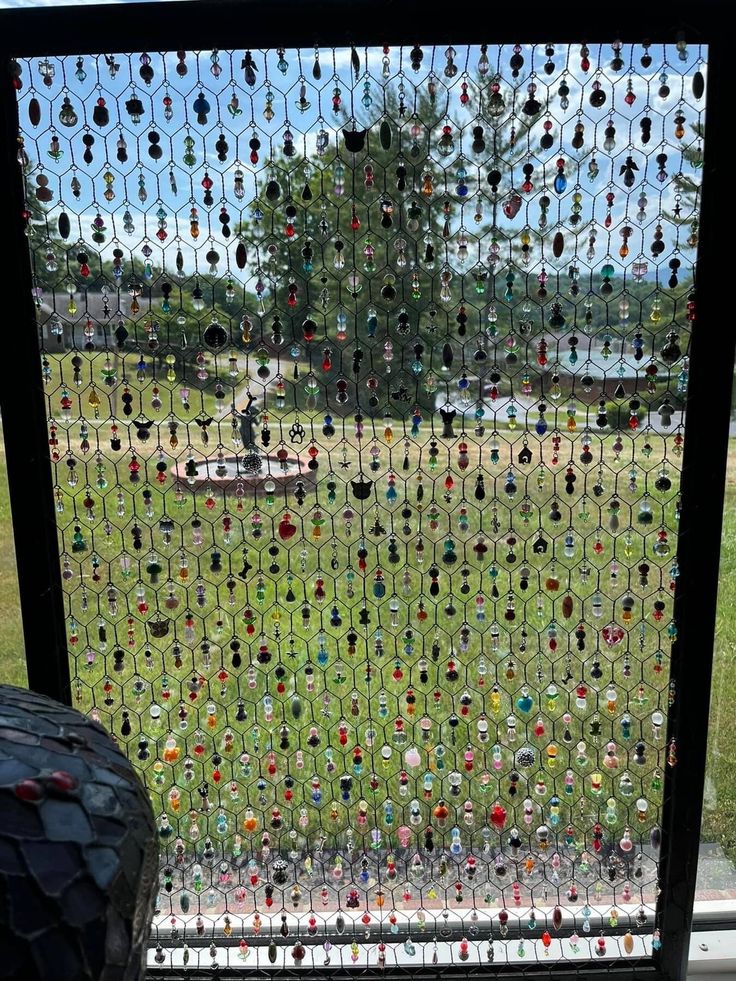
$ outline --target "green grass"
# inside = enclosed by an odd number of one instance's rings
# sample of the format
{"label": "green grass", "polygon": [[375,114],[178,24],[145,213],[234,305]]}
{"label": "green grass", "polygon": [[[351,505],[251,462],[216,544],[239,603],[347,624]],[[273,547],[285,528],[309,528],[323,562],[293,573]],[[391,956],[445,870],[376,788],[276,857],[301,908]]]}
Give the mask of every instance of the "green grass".
{"label": "green grass", "polygon": [[736,618],[733,613],[736,606],[736,440],[732,440],[730,446],[719,582],[719,602],[710,717],[707,780],[702,835],[703,840],[719,842],[732,860],[736,862],[736,827],[732,818],[736,807],[736,726],[733,721],[736,708]]}
{"label": "green grass", "polygon": [[[724,528],[717,644],[714,680],[714,695],[710,721],[709,771],[703,834],[704,839],[720,842],[731,857],[736,859],[736,828],[731,820],[736,801],[736,726],[732,725],[736,696],[736,674],[733,669],[736,656],[736,621],[728,615],[736,600],[736,443],[731,453]],[[16,684],[25,684],[25,674],[17,583],[12,549],[6,547],[0,556],[0,584],[2,600],[0,611],[0,679]],[[10,543],[12,539],[4,450],[0,456],[0,527],[5,542]],[[394,687],[388,667],[382,674],[383,686],[394,700],[405,687],[406,682]],[[100,682],[102,665],[94,666],[90,672],[80,665],[79,676]],[[149,733],[153,741],[165,737],[166,727]],[[271,604],[271,587],[269,583],[262,610],[267,611]],[[129,684],[132,674],[129,669],[115,681]],[[360,679],[356,678],[355,685],[364,700],[366,693]],[[310,559],[307,575],[312,581],[315,570]],[[90,708],[85,691],[79,707]],[[174,675],[186,675],[186,665],[183,671],[170,671]],[[68,517],[60,519],[62,526],[70,524]],[[347,687],[353,688],[353,678],[347,678]],[[448,707],[442,705],[441,715],[446,716]],[[311,510],[308,505],[302,510],[305,517]],[[346,597],[341,588],[341,598],[346,606]],[[565,563],[560,561],[560,571],[564,572]],[[547,623],[550,611],[544,611]],[[149,701],[147,697],[143,706],[144,711]],[[77,656],[83,658],[83,651],[79,650]],[[188,809],[185,803],[181,813]],[[297,663],[302,666],[301,656]]]}
{"label": "green grass", "polygon": [[0,540],[3,544],[0,554],[0,681],[25,687],[27,680],[24,655],[23,635],[20,614],[18,586],[13,543],[13,535],[8,488],[4,441],[0,429]]}

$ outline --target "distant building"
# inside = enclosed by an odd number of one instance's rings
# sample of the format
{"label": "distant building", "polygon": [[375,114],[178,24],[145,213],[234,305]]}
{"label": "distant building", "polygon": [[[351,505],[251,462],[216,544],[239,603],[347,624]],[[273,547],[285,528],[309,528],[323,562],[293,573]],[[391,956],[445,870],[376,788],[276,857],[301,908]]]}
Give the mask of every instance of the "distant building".
{"label": "distant building", "polygon": [[[52,353],[70,350],[75,347],[82,348],[87,342],[84,333],[90,319],[94,328],[94,344],[99,347],[104,341],[106,325],[109,331],[114,331],[115,327],[114,315],[110,318],[104,317],[105,301],[102,293],[98,292],[75,294],[77,312],[71,316],[67,310],[67,294],[60,291],[55,294],[44,292],[41,297],[41,303],[37,313],[37,318],[46,350]],[[63,332],[58,335],[53,329],[54,313],[62,324]]]}

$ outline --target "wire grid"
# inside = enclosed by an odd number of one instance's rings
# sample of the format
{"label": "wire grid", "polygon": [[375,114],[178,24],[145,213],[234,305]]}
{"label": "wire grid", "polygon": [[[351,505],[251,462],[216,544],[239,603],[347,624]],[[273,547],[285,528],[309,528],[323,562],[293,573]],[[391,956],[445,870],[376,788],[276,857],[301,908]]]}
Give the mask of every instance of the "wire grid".
{"label": "wire grid", "polygon": [[225,957],[271,966],[430,964],[438,960],[548,963],[596,955],[646,957],[656,945],[658,827],[665,771],[676,762],[676,745],[666,743],[675,559],[703,132],[705,51],[687,46],[625,45],[423,47],[147,53],[16,61],[24,173],[76,703],[109,728],[141,769],[159,817],[162,871],[153,964],[182,964],[198,944],[197,964],[215,969]]}

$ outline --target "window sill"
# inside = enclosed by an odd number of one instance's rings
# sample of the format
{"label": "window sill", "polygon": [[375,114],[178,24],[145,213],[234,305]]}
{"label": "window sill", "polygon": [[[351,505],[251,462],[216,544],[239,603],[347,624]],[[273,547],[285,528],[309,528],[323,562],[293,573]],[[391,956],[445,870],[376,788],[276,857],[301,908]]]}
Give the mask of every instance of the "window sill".
{"label": "window sill", "polygon": [[707,981],[718,976],[736,978],[736,930],[711,930],[694,932],[691,937],[689,958],[688,981]]}
{"label": "window sill", "polygon": [[[688,981],[709,981],[714,977],[736,978],[736,929],[693,932],[690,943]],[[290,945],[277,946],[275,963],[269,962],[267,946],[250,946],[246,959],[242,957],[239,946],[217,945],[216,960],[220,970],[249,972],[255,970],[282,971],[294,968]],[[428,943],[416,943],[413,957],[405,953],[402,944],[386,951],[386,966],[432,965],[435,949],[439,965],[458,963],[457,944],[438,942],[436,946]],[[173,948],[163,948],[164,964],[156,964],[154,949],[149,950],[148,963],[150,969],[211,969],[214,963],[208,946],[189,948],[187,963],[183,947],[179,945]],[[356,961],[348,944],[335,944],[330,951],[330,967],[361,970],[368,967],[365,948],[359,948]],[[589,957],[594,965],[600,959],[595,956],[595,938],[581,938],[577,956],[565,948],[564,959],[572,965],[584,963]],[[626,957],[618,948],[619,937],[608,939],[607,957],[620,955],[620,965],[652,952],[649,938],[644,942],[638,937],[633,957]],[[318,970],[326,964],[323,945],[306,945],[304,958],[299,967],[302,971]],[[487,944],[482,942],[470,942],[468,965],[485,963]],[[505,963],[517,962],[515,941],[506,958],[501,943],[497,941],[494,945],[496,953],[494,968],[500,968]],[[552,940],[548,964],[558,960],[562,954],[560,941]],[[528,961],[530,967],[543,967],[544,962],[530,954]]]}

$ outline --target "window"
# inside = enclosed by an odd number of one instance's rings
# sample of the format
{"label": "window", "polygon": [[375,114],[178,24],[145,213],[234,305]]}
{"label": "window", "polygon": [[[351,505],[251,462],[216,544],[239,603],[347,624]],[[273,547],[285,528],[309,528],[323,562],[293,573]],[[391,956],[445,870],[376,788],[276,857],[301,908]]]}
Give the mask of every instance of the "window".
{"label": "window", "polygon": [[314,46],[192,51],[18,57],[16,61],[23,164],[73,701],[112,730],[139,765],[157,810],[161,842],[161,887],[151,966],[237,964],[287,967],[464,964],[648,963],[660,946],[659,849],[678,743],[667,727],[676,694],[669,658],[680,627],[674,614],[681,473],[700,210],[707,50],[703,45],[613,42],[604,44]]}

